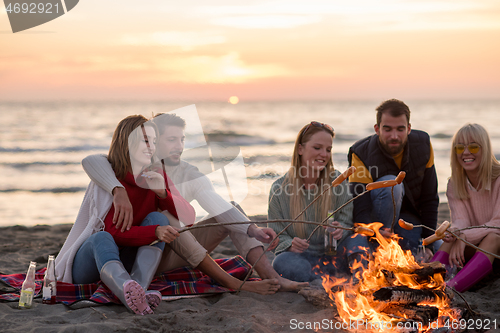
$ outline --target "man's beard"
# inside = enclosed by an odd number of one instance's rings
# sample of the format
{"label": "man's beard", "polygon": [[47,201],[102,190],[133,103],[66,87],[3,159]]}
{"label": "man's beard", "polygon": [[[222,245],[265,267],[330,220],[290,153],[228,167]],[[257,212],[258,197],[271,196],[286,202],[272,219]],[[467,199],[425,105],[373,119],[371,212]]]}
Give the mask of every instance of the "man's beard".
{"label": "man's beard", "polygon": [[[397,140],[391,140],[387,143],[380,142],[383,148],[392,156],[398,155],[403,150],[406,143],[407,142],[401,142]],[[390,143],[399,143],[399,145],[395,146],[389,146]]]}
{"label": "man's beard", "polygon": [[176,166],[180,164],[180,159],[178,160],[173,160],[168,157],[166,157],[162,160],[164,161],[165,165],[172,166]]}

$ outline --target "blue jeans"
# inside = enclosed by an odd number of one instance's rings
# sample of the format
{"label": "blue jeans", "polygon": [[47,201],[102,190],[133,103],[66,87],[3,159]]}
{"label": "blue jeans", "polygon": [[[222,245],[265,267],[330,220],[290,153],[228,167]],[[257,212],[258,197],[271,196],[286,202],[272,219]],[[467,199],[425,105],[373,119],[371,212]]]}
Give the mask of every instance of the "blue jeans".
{"label": "blue jeans", "polygon": [[[401,237],[400,244],[404,250],[417,248],[421,237],[421,228],[415,228],[411,230],[406,230],[400,227],[397,221],[401,218],[408,222],[414,223],[416,219],[419,221],[415,224],[421,224],[418,218],[412,214],[401,214],[401,208],[405,192],[403,184],[399,184],[391,188],[391,187],[372,190],[370,193],[372,202],[372,221],[381,222],[384,226],[386,228],[390,229],[394,220],[394,205],[392,197],[392,192],[393,190],[396,211],[395,218],[394,233],[398,234]],[[386,175],[376,180],[379,181],[393,180],[397,177],[393,175]]]}
{"label": "blue jeans", "polygon": [[[392,188],[390,187],[372,190],[370,193],[372,204],[372,221],[381,222],[385,228],[391,228],[394,217],[394,206],[392,198]],[[399,218],[404,195],[405,193],[403,184],[399,184],[393,187],[396,212],[396,225]],[[397,176],[387,175],[376,180],[379,181],[394,180]]]}
{"label": "blue jeans", "polygon": [[[72,267],[73,283],[78,284],[86,284],[96,282],[100,280],[100,272],[105,263],[115,260],[122,261],[125,267],[131,268],[135,259],[136,247],[126,247],[119,249],[111,235],[105,231],[100,231],[90,236],[79,248],[75,256]],[[164,226],[169,225],[169,220],[164,214],[157,212],[152,212],[142,221],[141,226],[158,225]],[[164,242],[159,242],[154,245],[163,251],[165,245]]]}
{"label": "blue jeans", "polygon": [[298,253],[287,251],[280,253],[274,260],[272,264],[275,271],[283,277],[293,281],[302,282],[308,282],[321,277],[316,274],[316,269],[312,269],[319,264],[319,269],[318,274],[325,273],[338,276],[348,274],[350,262],[348,258],[353,254],[358,253],[365,253],[365,249],[368,248],[368,243],[367,238],[361,235],[354,235],[345,239],[338,245],[336,256],[326,256],[322,254],[309,251]]}

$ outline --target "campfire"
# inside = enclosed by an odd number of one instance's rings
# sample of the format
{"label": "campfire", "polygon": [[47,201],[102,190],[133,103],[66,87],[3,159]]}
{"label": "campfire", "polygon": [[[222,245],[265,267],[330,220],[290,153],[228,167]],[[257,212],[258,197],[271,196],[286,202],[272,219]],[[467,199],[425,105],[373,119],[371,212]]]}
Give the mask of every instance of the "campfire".
{"label": "campfire", "polygon": [[351,280],[334,278],[326,274],[322,275],[323,285],[330,298],[336,305],[338,314],[342,321],[363,323],[363,328],[368,331],[391,331],[391,328],[403,332],[430,332],[434,329],[445,326],[450,322],[458,320],[461,312],[450,307],[450,303],[453,293],[446,293],[444,278],[445,268],[441,263],[421,264],[416,262],[411,252],[402,250],[398,243],[398,236],[394,235],[389,238],[383,237],[379,231],[382,223],[371,223],[368,227],[375,231],[375,238],[380,245],[370,258],[364,258],[363,262],[355,262],[353,267],[354,275]]}

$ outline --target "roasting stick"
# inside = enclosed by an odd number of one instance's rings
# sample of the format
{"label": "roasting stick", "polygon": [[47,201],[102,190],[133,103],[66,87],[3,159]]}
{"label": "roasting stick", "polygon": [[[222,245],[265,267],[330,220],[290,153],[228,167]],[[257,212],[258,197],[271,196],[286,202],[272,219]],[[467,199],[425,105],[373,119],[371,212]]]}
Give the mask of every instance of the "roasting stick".
{"label": "roasting stick", "polygon": [[[479,228],[489,228],[500,229],[499,227],[481,226],[469,227],[462,229],[457,230],[454,232],[446,230],[450,227],[451,223],[447,221],[444,221],[439,228],[435,230],[435,234],[432,235],[423,240],[423,245],[425,246],[430,244],[436,241],[436,240],[444,238],[446,232],[449,233],[458,239],[477,250],[494,257],[500,259],[500,256],[480,248],[455,234],[455,232],[468,229]],[[415,227],[423,227],[432,231],[434,231],[433,229],[427,226],[423,225],[414,225],[411,223],[405,221],[401,219],[399,221],[399,225],[403,228],[407,230],[411,230]]]}
{"label": "roasting stick", "polygon": [[[332,184],[327,188],[317,197],[306,207],[293,219],[296,220],[315,202],[325,193],[330,190],[330,189],[339,185],[351,175],[355,172],[356,168],[353,166],[351,166],[343,173],[333,180]],[[265,250],[258,258],[252,266],[248,273],[245,277],[237,291],[238,294],[242,287],[247,280],[253,272],[253,267],[255,266],[265,253]],[[271,244],[285,231],[293,224],[289,223],[286,227],[277,234],[270,243]]]}
{"label": "roasting stick", "polygon": [[[394,195],[394,187],[395,186],[391,187],[391,194],[393,205],[393,221],[391,226],[391,230],[392,234],[394,232],[394,228],[396,221],[396,205]],[[406,175],[406,172],[404,171],[400,171],[398,175],[395,180],[396,180],[397,184],[401,184],[404,179]]]}
{"label": "roasting stick", "polygon": [[[311,233],[307,239],[308,242],[316,231],[317,231],[320,226],[326,226],[325,222],[336,213],[350,203],[359,197],[367,193],[372,190],[380,188],[388,187],[392,187],[392,188],[396,185],[401,183],[404,178],[406,173],[403,171],[398,174],[395,180],[391,180],[375,182],[370,183],[366,185],[366,190],[357,196],[349,200],[342,205],[338,208],[332,213],[327,216],[327,218],[322,221],[321,224],[316,227]],[[356,228],[361,228],[366,229],[364,234],[370,236],[374,236],[374,231],[368,228],[362,227],[360,226]],[[354,228],[349,229],[354,231]],[[371,230],[371,233],[366,230]],[[336,226],[334,228],[340,228]],[[354,232],[363,233],[356,231]],[[361,230],[363,229],[358,229]]]}
{"label": "roasting stick", "polygon": [[[317,200],[325,193],[333,187],[335,187],[339,185],[353,173],[354,173],[356,169],[353,165],[352,167],[348,168],[345,172],[337,177],[328,188],[327,188],[306,207],[296,216],[294,220],[276,220],[254,221],[239,221],[223,223],[218,223],[199,225],[193,225],[188,227],[184,227],[177,231],[180,233],[190,230],[223,225],[250,224],[248,223],[261,224],[267,223],[286,222],[290,222],[283,230],[279,232],[275,238],[269,243],[271,243],[283,233],[289,227],[294,223],[319,224],[321,224],[317,222],[305,221],[297,221],[298,218]],[[159,240],[155,240],[149,245],[153,245],[159,242]],[[254,264],[258,262],[261,259],[262,255],[261,255]],[[351,230],[350,228],[345,230]],[[251,273],[253,269],[249,272]]]}
{"label": "roasting stick", "polygon": [[[205,224],[197,225],[197,224],[179,229],[177,233],[182,233],[196,229],[200,229],[210,227],[214,227],[224,225],[229,225],[250,224],[248,223],[258,224],[279,223],[285,222],[303,224],[308,224],[322,226],[326,226],[322,222],[309,221],[295,220],[283,220],[279,219],[277,220],[271,220],[249,221],[238,221],[222,223],[217,223]],[[334,227],[340,229],[354,232],[364,234],[370,236],[374,236],[374,231],[371,229],[362,226],[350,227],[335,226],[326,224],[328,226]],[[159,242],[159,240],[156,240],[149,245],[153,245]]]}
{"label": "roasting stick", "polygon": [[[257,224],[261,224],[276,223],[285,222],[303,224],[308,224],[322,226],[326,225],[321,222],[310,221],[294,220],[276,219],[278,220],[271,220],[249,221],[237,221],[221,223],[200,224],[196,224],[189,226],[183,227],[178,230],[178,234],[196,229],[199,229],[224,225],[229,225],[250,224],[248,223]],[[351,231],[359,233],[367,234],[369,236],[373,236],[374,234],[373,230],[363,227],[347,227],[328,225],[329,226],[344,230]],[[149,245],[153,245],[159,242],[159,240],[156,240]]]}
{"label": "roasting stick", "polygon": [[456,294],[463,300],[469,311],[473,314],[474,318],[477,318],[477,316],[481,316],[479,315],[481,314],[473,310],[472,309],[467,301],[461,293],[457,291],[452,287],[451,287],[446,284],[445,287],[449,289]]}
{"label": "roasting stick", "polygon": [[482,225],[478,226],[472,226],[459,229],[455,230],[457,231],[460,231],[474,229],[481,228],[496,229],[500,229],[500,227],[496,226]]}
{"label": "roasting stick", "polygon": [[[198,225],[196,224],[192,226],[186,227],[181,228],[178,232],[180,233],[197,229],[225,225],[230,225],[247,224],[251,223],[256,224],[260,224],[275,223],[284,222],[304,224],[323,225],[322,222],[296,220],[295,220],[276,219],[278,220],[271,220],[249,221],[238,221],[222,223],[215,223]],[[340,229],[354,231],[354,227],[349,228],[345,227],[338,226],[332,226]],[[372,229],[366,228],[364,228],[370,230]]]}

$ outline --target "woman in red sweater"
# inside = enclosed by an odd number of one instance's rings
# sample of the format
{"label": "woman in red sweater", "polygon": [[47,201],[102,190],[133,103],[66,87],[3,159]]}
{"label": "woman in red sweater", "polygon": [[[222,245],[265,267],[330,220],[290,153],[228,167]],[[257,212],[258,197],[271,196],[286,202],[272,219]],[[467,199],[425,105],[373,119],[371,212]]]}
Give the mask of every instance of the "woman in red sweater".
{"label": "woman in red sweater", "polygon": [[[448,183],[447,194],[449,207],[451,212],[452,230],[456,230],[474,226],[500,226],[500,164],[492,153],[491,142],[488,133],[480,124],[467,124],[457,131],[452,140],[451,162],[452,174]],[[460,292],[464,292],[492,271],[493,256],[474,249],[447,233],[442,245],[431,261],[439,261],[446,265],[463,267],[460,271],[448,284]],[[456,231],[460,237],[481,248],[491,253],[500,254],[500,230],[488,228],[477,228],[460,231]]]}

